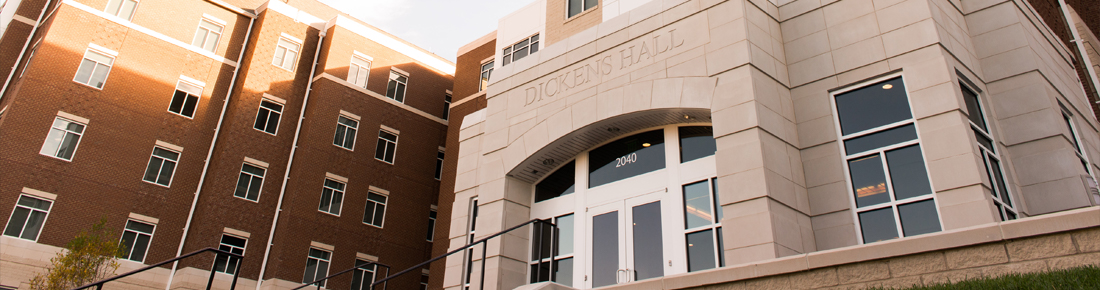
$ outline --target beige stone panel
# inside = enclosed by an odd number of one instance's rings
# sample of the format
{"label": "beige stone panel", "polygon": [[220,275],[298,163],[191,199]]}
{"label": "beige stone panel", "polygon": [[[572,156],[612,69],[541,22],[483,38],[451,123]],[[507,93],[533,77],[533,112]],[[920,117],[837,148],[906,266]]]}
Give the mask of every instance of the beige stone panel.
{"label": "beige stone panel", "polygon": [[738,162],[718,162],[717,167],[718,176],[723,176],[746,171],[752,169],[761,168],[764,166],[763,155],[759,139],[759,135],[756,130],[748,130],[731,135],[717,138],[719,146],[716,155],[716,159],[723,160],[738,160]]}
{"label": "beige stone panel", "polygon": [[1011,274],[1023,274],[1045,272],[1050,269],[1048,266],[1046,261],[1028,261],[1030,262],[1004,264],[987,267],[981,269],[983,276],[992,278],[999,277]]}
{"label": "beige stone panel", "polygon": [[797,0],[783,5],[779,7],[779,20],[784,21],[821,7],[820,0]]}
{"label": "beige stone panel", "polygon": [[704,55],[677,65],[669,65],[667,72],[668,77],[707,77],[706,64],[706,59]]}
{"label": "beige stone panel", "polygon": [[495,113],[489,113],[488,111],[484,123],[484,131],[486,134],[499,131],[505,129],[510,125],[507,112],[502,111]]}
{"label": "beige stone panel", "polygon": [[714,132],[715,136],[722,136],[741,131],[749,128],[756,127],[759,123],[757,119],[757,106],[756,102],[751,101],[712,113],[712,117],[714,125]]}
{"label": "beige stone panel", "polygon": [[885,53],[881,37],[875,37],[855,43],[849,46],[833,50],[832,54],[836,72],[842,72],[885,59]]}
{"label": "beige stone panel", "polygon": [[888,260],[891,276],[896,277],[906,277],[929,273],[939,272],[947,270],[944,253],[940,252],[925,253],[900,257]]}
{"label": "beige stone panel", "polygon": [[[725,222],[734,218],[754,215],[768,212],[768,206],[769,200],[765,198],[759,198],[750,200],[734,202],[728,202],[724,199],[720,199],[722,204],[723,216],[722,222],[725,223]],[[724,178],[719,178],[719,186],[722,186]],[[720,187],[719,191],[720,195],[723,191]]]}
{"label": "beige stone panel", "polygon": [[718,75],[717,86],[715,90],[712,105],[712,110],[716,111],[724,109],[753,100],[755,97],[753,90],[751,72],[753,68],[749,66],[744,66]]}
{"label": "beige stone panel", "polygon": [[891,70],[907,68],[923,64],[931,59],[938,58],[945,58],[945,51],[939,46],[930,46],[896,56],[892,57],[888,60]]}
{"label": "beige stone panel", "polygon": [[827,29],[830,47],[835,50],[881,34],[878,28],[878,21],[876,15],[871,13],[856,18],[836,25],[832,25]]}
{"label": "beige stone panel", "polygon": [[[805,253],[813,250],[813,243],[811,237],[809,245],[812,247],[807,248],[804,242],[803,232],[799,223],[799,218],[806,215],[781,203],[772,200],[769,204],[771,216],[771,221],[775,238],[774,242],[779,245],[797,253]],[[782,252],[780,256],[790,256]]]}
{"label": "beige stone panel", "polygon": [[674,108],[679,106],[684,83],[683,78],[671,78],[669,79],[661,79],[653,81],[653,87],[652,108]]}
{"label": "beige stone panel", "polygon": [[838,280],[840,284],[846,284],[864,282],[886,279],[890,278],[889,264],[884,261],[871,261],[869,262],[865,262],[838,266],[837,269]]}
{"label": "beige stone panel", "polygon": [[719,199],[724,203],[731,203],[754,199],[766,196],[772,194],[767,177],[767,170],[762,168],[757,168],[746,171],[735,173],[720,180],[718,185],[719,189]]}
{"label": "beige stone panel", "polygon": [[[856,230],[854,224],[850,224],[823,228],[813,230],[816,244],[816,249],[820,251],[828,250],[857,245],[858,243]],[[848,210],[834,214],[847,216],[850,223],[851,221],[851,214]],[[817,216],[813,219],[817,220]]]}
{"label": "beige stone panel", "polygon": [[860,0],[843,0],[836,3],[823,7],[825,21],[828,27],[832,27],[867,14],[874,12],[874,7],[872,1]]}
{"label": "beige stone panel", "polygon": [[[726,219],[729,223],[723,222],[724,228],[723,232],[730,231],[739,233],[734,235],[729,240],[723,239],[724,247],[728,249],[734,249],[748,247],[758,245],[766,245],[776,241],[774,232],[778,230],[772,222],[769,212],[764,212],[745,216]],[[737,263],[728,263],[732,265]],[[727,255],[727,259],[731,258]]]}
{"label": "beige stone panel", "polygon": [[1005,2],[1001,4],[979,11],[970,14],[965,17],[968,29],[971,35],[980,35],[993,30],[1020,22],[1017,16],[1016,6],[1011,3]]}
{"label": "beige stone panel", "polygon": [[[753,262],[757,262],[776,258],[778,253],[773,243],[769,243],[740,248],[731,248],[727,245],[725,253],[726,261],[727,265],[736,265]],[[734,234],[732,228],[729,230],[723,230],[724,240]]]}
{"label": "beige stone panel", "polygon": [[502,178],[490,181],[489,181],[480,185],[478,188],[478,198],[479,203],[489,203],[495,201],[500,200],[505,198],[505,193],[506,189],[505,182],[505,178]]}
{"label": "beige stone panel", "polygon": [[784,37],[783,39],[784,43],[789,43],[794,40],[826,29],[825,17],[822,9],[817,9],[790,19],[786,20],[782,23],[780,25]]}
{"label": "beige stone panel", "polygon": [[976,202],[984,202],[991,203],[990,198],[991,194],[988,188],[983,185],[974,184],[976,185],[959,188],[937,192],[937,204],[941,207],[951,206]]}
{"label": "beige stone panel", "polygon": [[942,159],[929,161],[927,165],[930,172],[930,177],[933,188],[936,192],[980,183],[982,183],[982,169],[979,167],[982,161],[977,155],[971,154],[962,154]]}
{"label": "beige stone panel", "polygon": [[1070,256],[1054,258],[1046,261],[1050,268],[1050,270],[1063,270],[1087,266],[1100,266],[1100,253],[1088,253],[1086,254],[1082,254]]}
{"label": "beige stone panel", "polygon": [[790,160],[791,167],[792,173],[792,181],[793,181],[802,188],[805,189],[805,173],[803,165],[801,151],[797,148],[793,146],[786,146],[787,151],[787,155]]}
{"label": "beige stone panel", "polygon": [[477,186],[477,170],[457,174],[456,179],[454,191],[462,191]]}
{"label": "beige stone panel", "polygon": [[744,17],[744,2],[740,1],[726,1],[707,10],[707,18],[709,23],[709,27],[713,28],[737,19]]}
{"label": "beige stone panel", "polygon": [[[927,20],[898,29],[887,33],[882,36],[885,52],[887,57],[891,57],[934,44],[940,41],[934,21],[928,18]],[[922,0],[910,0],[913,1],[924,1]]]}
{"label": "beige stone panel", "polygon": [[[838,152],[832,152],[825,156],[816,158],[804,157],[804,168],[806,176],[806,184],[811,188],[817,186],[838,182],[846,181],[846,174],[843,168],[843,160]],[[825,144],[817,146],[827,150],[832,147],[836,144]],[[803,156],[807,155],[804,151]]]}
{"label": "beige stone panel", "polygon": [[625,90],[623,97],[622,112],[627,113],[638,111],[646,110],[651,108],[651,104],[653,83],[652,81],[644,81],[646,82],[634,83],[625,86],[624,90]]}
{"label": "beige stone panel", "polygon": [[753,69],[751,72],[754,95],[755,101],[777,113],[783,110],[778,89],[774,80],[769,77],[766,73],[759,70]]}
{"label": "beige stone panel", "polygon": [[1019,48],[1024,47],[1029,45],[1028,41],[1026,37],[1026,33],[1020,24],[1014,24],[991,31],[987,33],[975,36],[973,40],[976,56],[980,58],[984,58]]}
{"label": "beige stone panel", "polygon": [[[486,248],[486,253],[488,257],[497,256],[503,256],[512,259],[517,259],[522,260],[530,257],[528,251],[532,243],[527,237],[509,233],[510,234],[505,234],[492,239],[488,240]],[[514,233],[522,231],[525,236],[529,232],[520,230],[512,233]]]}
{"label": "beige stone panel", "polygon": [[830,51],[829,40],[830,35],[827,31],[823,30],[789,42],[785,47],[786,62],[793,64],[824,53]]}
{"label": "beige stone panel", "polygon": [[542,123],[551,116],[564,109],[567,101],[569,101],[565,98],[561,98],[561,99],[547,103],[547,104],[540,107],[536,111],[536,123]]}
{"label": "beige stone panel", "polygon": [[1010,261],[1023,261],[1070,255],[1077,253],[1071,237],[1068,233],[1059,234],[1035,237],[1009,241],[1006,245],[1006,247]]}
{"label": "beige stone panel", "polygon": [[[536,125],[535,114],[530,114],[530,118],[526,118],[522,121],[514,122],[508,129],[508,137],[509,144],[512,144],[522,137],[525,133]],[[531,113],[535,113],[537,111],[530,111]]]}
{"label": "beige stone panel", "polygon": [[1001,223],[1001,229],[1006,239],[1032,236],[1061,231],[1067,231],[1100,226],[1100,208],[1094,207],[1085,208],[1054,213],[1044,215],[1042,219],[1023,219],[1012,221]]}
{"label": "beige stone panel", "polygon": [[[1021,185],[1029,185],[1052,181],[1070,177],[1074,177],[1083,172],[1080,162],[1073,150],[1059,146],[1041,153],[1017,157],[1013,159],[1018,179]],[[1053,142],[1044,142],[1040,144],[1047,144],[1054,145]]]}
{"label": "beige stone panel", "polygon": [[778,113],[768,108],[761,105],[757,102],[757,114],[759,122],[759,126],[763,129],[790,144],[798,144],[797,128],[795,124]]}
{"label": "beige stone panel", "polygon": [[750,43],[750,51],[751,63],[764,73],[770,76],[774,77],[777,75],[776,62],[773,56],[769,54],[764,50],[758,46]]}
{"label": "beige stone panel", "polygon": [[1035,215],[1044,214],[1087,206],[1090,204],[1082,182],[1079,176],[1073,176],[1062,179],[1031,185],[1021,186],[1021,192],[1016,195],[1022,198],[1027,206],[1025,212],[1031,215]]}
{"label": "beige stone panel", "polygon": [[530,130],[524,134],[524,139],[525,153],[532,154],[546,146],[550,141],[548,134],[548,123],[542,122],[535,126]]}
{"label": "beige stone panel", "polygon": [[815,187],[808,188],[808,195],[810,211],[811,215],[816,215],[844,210],[850,208],[850,202],[848,196],[847,182],[841,181]]}
{"label": "beige stone panel", "polygon": [[984,74],[989,81],[993,81],[1019,74],[1039,68],[1039,62],[1041,62],[1030,47],[1023,47],[1003,53],[988,57],[980,60],[980,65]]}
{"label": "beige stone panel", "polygon": [[[945,126],[938,126],[934,128],[919,127],[920,137],[924,154],[927,160],[932,161],[968,153],[974,153],[974,145],[968,141],[973,140],[970,134],[972,130],[968,123],[964,123],[960,120],[958,111],[954,111],[930,117],[928,119],[945,119],[936,121],[955,123]],[[918,120],[918,126],[922,125],[924,120]]]}
{"label": "beige stone panel", "polygon": [[815,56],[796,63],[792,63],[789,67],[789,75],[791,86],[798,86],[824,78],[835,74],[836,70],[834,68],[832,52]]}
{"label": "beige stone panel", "polygon": [[[836,268],[829,267],[829,268],[816,269],[792,274],[789,277],[791,285],[791,289],[815,289],[839,285]],[[802,0],[800,1],[804,2],[807,0]]]}
{"label": "beige stone panel", "polygon": [[648,77],[666,70],[667,66],[664,60],[660,60],[652,63],[643,67],[639,64],[634,65],[639,68],[634,70],[629,73],[630,79],[631,82],[635,82],[644,81]]}
{"label": "beige stone panel", "polygon": [[784,179],[793,180],[790,163],[790,158],[786,149],[789,145],[786,144],[781,140],[769,134],[761,134],[761,146],[763,150],[765,168],[777,173]]}
{"label": "beige stone panel", "polygon": [[1060,113],[1053,109],[1049,108],[1002,119],[999,124],[1003,132],[1001,140],[1005,145],[1010,146],[1015,145],[1020,143],[1052,136],[1058,136],[1063,133],[1064,122],[1061,118]]}
{"label": "beige stone panel", "polygon": [[1091,229],[1078,231],[1071,233],[1072,236],[1079,252],[1083,253],[1096,252],[1100,252],[1100,228],[1093,228]]}
{"label": "beige stone panel", "polygon": [[992,223],[1000,221],[999,214],[991,201],[976,201],[947,206],[941,205],[939,207],[940,216],[944,229],[942,230],[953,230],[972,226]]}
{"label": "beige stone panel", "polygon": [[[956,83],[950,82],[946,82],[934,86],[913,91],[910,92],[910,102],[915,118],[922,119],[931,116],[938,115],[951,111],[964,110],[965,106],[961,104],[962,100],[960,95],[961,89]],[[946,114],[957,114],[953,112]]]}
{"label": "beige stone panel", "polygon": [[578,102],[572,106],[573,111],[572,113],[574,129],[581,128],[598,120],[597,117],[597,98],[592,97]]}
{"label": "beige stone panel", "polygon": [[1007,263],[1009,261],[1007,252],[1003,243],[991,243],[982,245],[953,249],[949,249],[944,252],[947,268],[952,269],[958,269],[971,268],[983,266]]}
{"label": "beige stone panel", "polygon": [[571,109],[567,109],[560,111],[552,116],[546,121],[548,126],[547,125],[548,139],[552,142],[567,134],[573,130],[572,123],[573,117],[572,119]]}
{"label": "beige stone panel", "polygon": [[[841,73],[837,75],[837,80],[839,83],[848,84],[862,82],[874,77],[878,76],[889,71],[889,66],[887,61],[879,61],[874,63],[870,64]],[[827,108],[831,110],[831,106]]]}
{"label": "beige stone panel", "polygon": [[[767,19],[760,21],[766,21],[763,25],[752,22],[752,18],[750,18],[750,25],[746,25],[748,36],[748,40],[753,44],[760,48],[765,52],[772,55],[772,39],[768,31]],[[749,11],[757,11],[757,13],[750,13],[751,16],[761,12],[757,9],[754,8]]]}
{"label": "beige stone panel", "polygon": [[1005,83],[1013,83],[1018,84],[1030,82],[1028,85],[1002,92],[996,93],[991,93],[988,99],[992,100],[992,104],[998,117],[1002,119],[1012,117],[1042,109],[1047,108],[1051,105],[1050,99],[1047,94],[1047,89],[1048,85],[1042,83],[1032,82],[1026,79],[1013,78],[1003,81]]}
{"label": "beige stone panel", "polygon": [[689,108],[711,108],[712,104],[711,100],[714,93],[715,85],[717,78],[701,77],[689,77],[684,79],[683,90],[680,105],[680,107]]}
{"label": "beige stone panel", "polygon": [[900,0],[890,0],[899,4],[883,8],[877,2],[875,6],[879,9],[876,13],[879,20],[879,29],[883,32],[887,32],[919,22],[932,17],[930,8],[928,4],[928,0],[908,0],[903,2]]}
{"label": "beige stone panel", "polygon": [[597,97],[597,118],[601,120],[622,114],[624,99],[624,88],[618,88],[600,93]]}
{"label": "beige stone panel", "polygon": [[950,271],[937,273],[933,273],[921,276],[921,280],[926,285],[931,285],[955,283],[963,281],[971,280],[984,277],[980,269],[964,269],[962,270]]}

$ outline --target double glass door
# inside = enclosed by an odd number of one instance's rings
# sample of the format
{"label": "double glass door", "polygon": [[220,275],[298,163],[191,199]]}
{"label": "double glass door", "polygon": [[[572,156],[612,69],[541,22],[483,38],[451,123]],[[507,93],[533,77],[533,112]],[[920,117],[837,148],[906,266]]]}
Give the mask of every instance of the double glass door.
{"label": "double glass door", "polygon": [[589,208],[586,219],[590,230],[588,241],[591,260],[589,264],[587,276],[591,278],[591,284],[593,288],[642,280],[664,276],[666,255],[663,238],[663,226],[666,218],[662,216],[662,197],[667,193],[663,190]]}

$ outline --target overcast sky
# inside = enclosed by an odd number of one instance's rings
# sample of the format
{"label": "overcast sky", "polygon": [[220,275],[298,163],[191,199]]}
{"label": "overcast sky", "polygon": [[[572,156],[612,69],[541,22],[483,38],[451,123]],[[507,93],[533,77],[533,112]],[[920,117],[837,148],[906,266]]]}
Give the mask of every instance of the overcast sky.
{"label": "overcast sky", "polygon": [[496,29],[497,21],[502,17],[534,1],[535,0],[482,0],[478,1],[458,0],[320,0],[320,1],[447,59],[455,61],[458,48]]}

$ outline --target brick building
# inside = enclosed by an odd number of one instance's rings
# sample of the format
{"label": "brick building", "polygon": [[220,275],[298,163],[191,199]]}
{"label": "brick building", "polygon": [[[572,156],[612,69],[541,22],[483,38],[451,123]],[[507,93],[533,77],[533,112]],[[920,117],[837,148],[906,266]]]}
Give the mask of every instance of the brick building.
{"label": "brick building", "polygon": [[[436,256],[532,219],[550,219],[559,227],[554,237],[526,228],[502,235],[482,253],[480,246],[432,265],[431,289],[781,289],[901,287],[1100,264],[1100,202],[1095,179],[1100,150],[1093,75],[1086,67],[1097,67],[1098,6],[1095,1],[1057,0],[602,0],[538,0],[500,19],[497,30],[459,49],[452,116],[446,147],[459,154],[445,161],[437,234],[452,241],[433,245]],[[539,243],[555,247],[537,255]]]}
{"label": "brick building", "polygon": [[[103,217],[127,247],[120,273],[211,246],[244,254],[238,286],[259,289],[287,289],[370,260],[403,270],[429,258],[445,139],[454,63],[315,1],[186,0],[182,1],[88,0],[8,0],[0,9],[5,31],[0,42],[0,65],[6,78],[0,106],[0,207],[13,210],[3,218],[4,234],[0,239],[0,287],[22,288],[69,239]],[[108,288],[192,289],[204,285],[209,270],[233,274],[237,261],[207,254],[110,284]],[[372,282],[374,273],[358,271],[328,281],[328,288],[345,289]],[[427,281],[428,270],[390,281],[393,289],[415,289]],[[231,275],[216,274],[215,288],[227,288]],[[378,279],[388,274],[378,267]]]}

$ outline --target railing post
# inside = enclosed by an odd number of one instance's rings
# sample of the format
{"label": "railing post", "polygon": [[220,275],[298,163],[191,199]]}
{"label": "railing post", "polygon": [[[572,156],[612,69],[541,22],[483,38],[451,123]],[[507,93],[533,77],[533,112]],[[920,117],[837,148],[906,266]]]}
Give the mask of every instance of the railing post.
{"label": "railing post", "polygon": [[485,241],[482,241],[482,259],[481,263],[480,284],[480,289],[484,289],[485,276],[487,247],[487,240],[483,240]]}
{"label": "railing post", "polygon": [[[238,259],[237,260],[236,267],[234,273],[230,290],[234,290],[237,283],[238,278],[240,274],[240,268],[242,267],[243,261],[243,256]],[[258,281],[262,279],[258,279],[257,283],[259,283],[260,282]]]}
{"label": "railing post", "polygon": [[214,268],[212,267],[210,271],[210,276],[209,274],[208,282],[206,288],[206,290],[210,290],[213,282],[214,278],[216,272]]}

